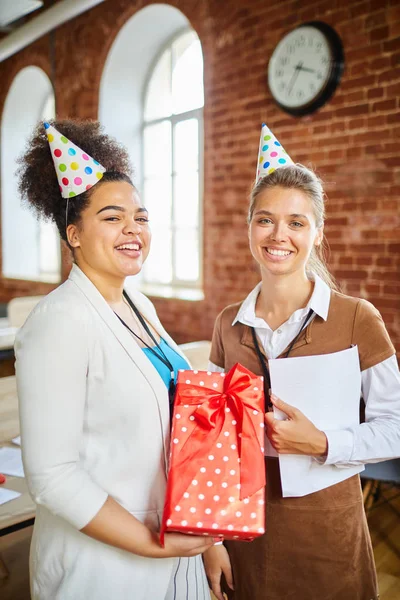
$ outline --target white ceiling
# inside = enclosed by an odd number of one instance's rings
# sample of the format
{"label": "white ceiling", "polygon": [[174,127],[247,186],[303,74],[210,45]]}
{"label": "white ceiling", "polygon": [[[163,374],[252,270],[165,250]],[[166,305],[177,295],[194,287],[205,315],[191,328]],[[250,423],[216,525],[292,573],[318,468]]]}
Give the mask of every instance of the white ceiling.
{"label": "white ceiling", "polygon": [[43,1],[37,0],[0,0],[0,27],[5,27],[25,15],[26,15],[43,6]]}

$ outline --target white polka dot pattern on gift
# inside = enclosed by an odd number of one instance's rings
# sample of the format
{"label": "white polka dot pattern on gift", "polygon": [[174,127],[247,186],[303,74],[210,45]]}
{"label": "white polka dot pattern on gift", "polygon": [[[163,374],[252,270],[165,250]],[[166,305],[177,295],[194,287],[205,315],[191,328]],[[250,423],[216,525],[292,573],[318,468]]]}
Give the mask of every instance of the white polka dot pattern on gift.
{"label": "white polka dot pattern on gift", "polygon": [[[168,526],[171,531],[193,531],[195,535],[219,535],[232,539],[250,539],[259,535],[264,526],[263,488],[251,497],[240,500],[241,483],[240,478],[240,459],[238,455],[241,433],[241,426],[234,404],[222,407],[224,422],[218,438],[206,446],[201,462],[194,463],[195,467],[190,473],[186,488],[180,497],[172,500],[172,508],[168,516]],[[188,405],[189,396],[181,399],[178,392],[176,396],[174,417],[171,435],[171,464],[173,469],[175,453],[178,457],[182,449],[190,447],[190,438],[199,426],[195,413],[203,405],[192,396]],[[225,374],[186,370],[178,374],[178,390],[186,385],[192,390],[197,389],[199,394],[206,393],[208,388],[215,398],[215,390],[223,391]],[[255,403],[247,412],[257,434],[260,447],[264,444],[262,392],[262,387],[257,383],[261,380],[257,377],[252,379],[250,391]],[[185,467],[180,467],[177,480],[184,476]]]}

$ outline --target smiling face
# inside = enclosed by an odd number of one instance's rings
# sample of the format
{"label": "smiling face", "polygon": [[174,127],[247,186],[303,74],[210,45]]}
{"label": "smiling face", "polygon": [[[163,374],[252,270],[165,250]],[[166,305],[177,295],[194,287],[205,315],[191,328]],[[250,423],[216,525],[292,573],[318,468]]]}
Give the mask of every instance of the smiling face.
{"label": "smiling face", "polygon": [[323,226],[317,227],[316,221],[311,201],[303,191],[295,189],[276,186],[264,189],[257,198],[249,227],[249,234],[250,248],[253,256],[260,266],[263,275],[287,275],[295,273],[305,275],[307,262],[313,248],[321,243],[323,235]]}
{"label": "smiling face", "polygon": [[68,240],[74,251],[74,257],[79,267],[89,276],[95,276],[112,280],[122,280],[127,276],[135,275],[139,273],[150,249],[151,234],[149,229],[147,212],[141,204],[138,194],[134,187],[125,181],[119,182],[103,182],[94,189],[87,207],[82,211],[79,224],[70,224],[67,229]]}

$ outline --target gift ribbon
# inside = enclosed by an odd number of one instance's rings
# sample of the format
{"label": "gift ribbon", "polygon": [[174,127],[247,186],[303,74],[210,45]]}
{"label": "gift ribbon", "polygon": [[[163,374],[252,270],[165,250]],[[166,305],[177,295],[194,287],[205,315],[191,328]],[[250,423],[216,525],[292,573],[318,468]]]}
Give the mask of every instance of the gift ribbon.
{"label": "gift ribbon", "polygon": [[[265,486],[264,454],[259,441],[259,422],[254,423],[253,410],[264,412],[264,407],[260,405],[260,395],[264,395],[261,386],[259,391],[253,389],[259,386],[259,378],[240,364],[236,364],[224,378],[222,392],[205,386],[189,385],[178,381],[176,398],[179,398],[180,404],[197,405],[198,407],[192,414],[196,421],[196,426],[178,453],[174,454],[174,464],[168,479],[167,505],[179,501],[217,441],[227,418],[237,420],[238,442],[238,452],[240,460],[240,500],[250,496]],[[176,405],[175,414],[180,406]]]}

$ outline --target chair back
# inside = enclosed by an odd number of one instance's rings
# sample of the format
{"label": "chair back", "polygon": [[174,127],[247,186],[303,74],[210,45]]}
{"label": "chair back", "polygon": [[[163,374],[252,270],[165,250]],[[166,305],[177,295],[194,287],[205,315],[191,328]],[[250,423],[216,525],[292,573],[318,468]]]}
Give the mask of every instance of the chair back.
{"label": "chair back", "polygon": [[180,349],[185,355],[189,361],[193,369],[198,370],[207,370],[208,366],[209,358],[211,347],[211,342],[204,340],[202,341],[198,341],[181,344],[179,346]]}
{"label": "chair back", "polygon": [[44,297],[41,295],[37,296],[33,296],[19,297],[10,300],[7,306],[7,314],[9,326],[17,328],[21,327],[25,322],[27,317],[36,305]]}

